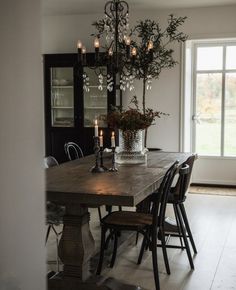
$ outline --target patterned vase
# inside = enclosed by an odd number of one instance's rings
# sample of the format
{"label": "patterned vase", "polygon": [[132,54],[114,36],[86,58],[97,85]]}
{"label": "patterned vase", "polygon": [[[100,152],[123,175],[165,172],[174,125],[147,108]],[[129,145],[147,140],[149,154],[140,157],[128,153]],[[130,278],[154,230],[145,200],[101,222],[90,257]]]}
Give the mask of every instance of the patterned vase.
{"label": "patterned vase", "polygon": [[146,163],[147,157],[145,150],[144,152],[143,143],[143,130],[131,131],[133,130],[127,130],[125,131],[119,130],[119,145],[116,156],[116,163],[123,164],[133,164]]}

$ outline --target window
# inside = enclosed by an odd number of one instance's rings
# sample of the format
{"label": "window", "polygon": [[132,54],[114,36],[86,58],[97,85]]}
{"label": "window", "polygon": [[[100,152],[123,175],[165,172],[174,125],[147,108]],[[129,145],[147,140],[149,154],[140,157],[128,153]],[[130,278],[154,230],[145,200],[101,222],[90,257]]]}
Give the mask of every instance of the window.
{"label": "window", "polygon": [[[191,133],[192,138],[191,143],[191,150],[196,151],[199,155],[208,156],[231,156],[236,157],[236,41],[224,41],[189,41],[186,46],[185,59],[186,65],[185,74],[185,103],[191,103],[186,99],[191,98],[192,110],[192,120]],[[188,74],[191,73],[191,78]]]}

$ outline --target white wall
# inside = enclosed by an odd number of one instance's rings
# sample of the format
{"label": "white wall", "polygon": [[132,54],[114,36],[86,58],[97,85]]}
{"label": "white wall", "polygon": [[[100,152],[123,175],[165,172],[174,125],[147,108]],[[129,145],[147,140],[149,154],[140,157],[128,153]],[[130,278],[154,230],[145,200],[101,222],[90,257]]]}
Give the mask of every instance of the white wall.
{"label": "white wall", "polygon": [[43,150],[43,107],[42,84],[40,27],[40,0],[9,0],[1,2],[0,19],[0,37],[1,41],[0,56],[0,157],[0,290],[42,290],[46,289],[45,281],[46,273],[44,242],[45,235],[44,216],[44,180],[42,164]]}
{"label": "white wall", "polygon": [[[147,106],[170,114],[170,116],[157,120],[156,125],[149,128],[148,143],[148,147],[158,147],[166,150],[175,151],[180,149],[180,119],[181,73],[181,68],[179,64],[173,69],[163,71],[159,79],[153,82],[152,90],[147,93]],[[189,39],[200,38],[231,37],[236,36],[236,5],[232,6],[227,6],[208,8],[180,9],[178,10],[167,10],[135,12],[135,7],[130,7],[131,24],[135,24],[136,20],[145,18],[156,19],[165,27],[167,18],[171,12],[178,16],[187,16],[188,18],[183,27],[183,31],[189,35]],[[93,31],[91,24],[95,19],[102,18],[103,6],[101,3],[101,14],[89,15],[46,16],[44,17],[42,30],[43,34],[43,53],[76,52],[76,45],[77,39],[81,39],[91,50],[93,41],[90,35]],[[181,64],[181,49],[178,44],[174,47],[176,59]],[[134,92],[137,96],[141,96],[141,82],[136,87],[136,91]],[[124,97],[124,103],[128,104],[128,98]],[[197,166],[203,167],[199,161]],[[214,179],[219,179],[218,174]],[[206,175],[205,181],[209,179]],[[212,167],[209,164],[208,170]]]}

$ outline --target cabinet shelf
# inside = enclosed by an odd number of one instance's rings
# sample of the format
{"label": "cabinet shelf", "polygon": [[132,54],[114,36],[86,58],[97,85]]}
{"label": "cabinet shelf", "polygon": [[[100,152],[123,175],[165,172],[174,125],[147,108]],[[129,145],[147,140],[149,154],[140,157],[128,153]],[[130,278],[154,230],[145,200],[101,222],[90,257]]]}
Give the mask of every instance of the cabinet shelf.
{"label": "cabinet shelf", "polygon": [[67,86],[63,86],[57,85],[56,86],[54,85],[50,87],[53,89],[71,89],[74,87],[71,85]]}
{"label": "cabinet shelf", "polygon": [[65,106],[67,107],[61,106],[53,106],[50,108],[55,109],[74,109],[74,107],[68,106],[70,107]]}
{"label": "cabinet shelf", "polygon": [[65,123],[59,124],[60,123],[55,123],[51,126],[54,127],[63,127],[61,128],[67,127],[65,128],[70,127],[74,127],[74,124],[63,124]]}
{"label": "cabinet shelf", "polygon": [[105,110],[103,109],[107,110],[107,107],[84,107],[84,109],[92,110],[97,109],[102,109]]}
{"label": "cabinet shelf", "polygon": [[86,98],[93,99],[104,99],[108,97],[105,95],[100,95],[99,97],[97,96],[93,96],[89,95],[88,97],[86,94]]}

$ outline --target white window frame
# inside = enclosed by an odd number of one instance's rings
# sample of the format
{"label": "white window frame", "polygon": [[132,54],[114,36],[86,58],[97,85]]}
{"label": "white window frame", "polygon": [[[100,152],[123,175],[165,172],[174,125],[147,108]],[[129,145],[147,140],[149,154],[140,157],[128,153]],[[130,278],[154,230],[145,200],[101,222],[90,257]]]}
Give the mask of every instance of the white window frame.
{"label": "white window frame", "polygon": [[[181,80],[182,78],[181,96],[183,96],[181,100],[181,118],[180,122],[181,128],[181,140],[180,147],[182,151],[189,151],[196,152],[195,142],[196,130],[196,123],[192,121],[196,113],[196,78],[198,73],[222,73],[222,93],[221,120],[221,150],[220,155],[201,155],[200,154],[201,158],[228,159],[236,159],[236,156],[224,156],[224,137],[225,117],[225,77],[227,73],[236,73],[236,69],[226,69],[226,46],[236,46],[236,38],[230,38],[225,39],[206,39],[190,40],[185,43],[182,48],[182,73]],[[196,62],[197,60],[197,47],[210,47],[212,46],[219,46],[223,47],[223,68],[220,70],[197,70]],[[191,124],[188,129],[185,125],[190,123]],[[191,76],[186,75],[191,72]],[[189,59],[186,61],[187,57]],[[188,81],[185,80],[188,78]]]}

